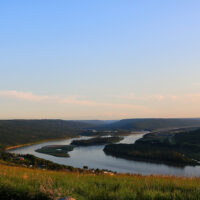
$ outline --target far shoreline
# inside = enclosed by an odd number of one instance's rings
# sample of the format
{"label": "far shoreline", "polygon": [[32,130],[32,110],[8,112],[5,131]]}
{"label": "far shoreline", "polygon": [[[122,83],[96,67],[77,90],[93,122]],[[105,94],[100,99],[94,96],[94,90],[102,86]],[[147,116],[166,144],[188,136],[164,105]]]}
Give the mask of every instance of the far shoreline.
{"label": "far shoreline", "polygon": [[22,148],[23,147],[34,145],[39,144],[46,142],[52,142],[56,141],[54,142],[58,141],[76,138],[81,137],[79,136],[75,137],[67,137],[63,138],[55,139],[42,140],[37,142],[28,143],[19,145],[11,146],[10,146],[6,148],[5,147],[5,151],[8,151]]}
{"label": "far shoreline", "polygon": [[[79,138],[83,136],[81,135],[77,135],[79,136],[72,137],[68,137],[53,139],[42,140],[35,142],[22,144],[11,146],[6,147],[5,150],[6,151],[8,151],[22,148],[23,147],[34,145],[39,144],[46,142],[54,142],[63,140],[68,139]],[[134,131],[131,133],[127,135],[143,134],[145,135],[149,133],[144,133],[147,131],[142,130],[140,131]],[[90,136],[93,137],[97,137],[97,135],[92,135],[94,136]]]}

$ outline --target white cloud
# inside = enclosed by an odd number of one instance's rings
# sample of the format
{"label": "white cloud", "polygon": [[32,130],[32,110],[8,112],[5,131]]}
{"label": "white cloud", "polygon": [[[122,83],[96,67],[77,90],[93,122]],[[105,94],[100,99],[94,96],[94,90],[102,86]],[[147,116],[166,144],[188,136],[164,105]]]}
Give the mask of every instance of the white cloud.
{"label": "white cloud", "polygon": [[169,95],[157,94],[151,95],[137,96],[133,93],[129,93],[128,95],[112,95],[113,98],[121,99],[126,100],[130,100],[145,101],[157,101],[172,100],[176,100],[181,96],[173,95]]}
{"label": "white cloud", "polygon": [[66,97],[60,96],[56,96],[38,95],[34,94],[31,92],[24,92],[13,90],[7,90],[3,91],[0,91],[0,97],[17,99],[22,100],[34,102],[48,102],[60,104],[71,104],[78,105],[93,106],[110,107],[118,109],[122,108],[123,109],[137,109],[149,111],[149,109],[144,106],[140,105],[136,105],[123,103],[114,103],[102,102],[87,100],[83,99],[79,96],[70,96]]}
{"label": "white cloud", "polygon": [[23,92],[12,90],[7,90],[5,91],[0,91],[0,96],[2,97],[6,97],[19,99],[31,101],[36,101],[36,102],[48,100],[52,99],[52,97],[46,96],[41,96],[32,94],[34,93],[28,92]]}
{"label": "white cloud", "polygon": [[131,99],[129,100],[134,99],[136,99],[137,98],[133,92],[132,92],[127,95],[112,95],[112,97],[122,99]]}
{"label": "white cloud", "polygon": [[[68,111],[71,116],[99,116],[104,116],[108,118],[125,117],[153,117],[186,116],[195,116],[199,113],[200,105],[200,93],[182,94],[176,94],[178,95],[170,94],[158,94],[142,96],[137,96],[133,93],[130,94],[121,98],[119,96],[115,96],[116,102],[114,98],[111,102],[107,101],[95,101],[89,100],[84,97],[76,95],[75,96],[47,95],[41,95],[35,94],[31,92],[25,92],[13,90],[0,90],[0,99],[7,98],[13,99],[13,101],[18,100],[24,102],[30,102],[41,103],[39,104],[29,105],[25,105],[19,108],[22,110],[31,110],[30,114],[33,113],[35,108],[37,109],[37,115],[40,116],[43,111],[43,115],[52,114],[51,116],[57,115],[61,112],[64,117]],[[13,110],[11,110],[11,115],[13,114]],[[27,112],[23,115],[26,116]]]}

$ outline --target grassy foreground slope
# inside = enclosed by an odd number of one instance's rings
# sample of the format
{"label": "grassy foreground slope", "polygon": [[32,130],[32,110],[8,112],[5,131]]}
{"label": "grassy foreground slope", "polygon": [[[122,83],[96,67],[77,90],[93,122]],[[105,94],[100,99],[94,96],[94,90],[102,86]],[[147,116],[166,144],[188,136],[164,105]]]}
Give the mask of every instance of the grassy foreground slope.
{"label": "grassy foreground slope", "polygon": [[1,165],[0,166],[0,197],[4,200],[9,200],[11,199],[16,200],[20,199],[21,200],[39,200],[56,199],[56,197],[66,196],[70,196],[78,200],[151,200],[196,200],[200,199],[200,178],[182,178],[162,176],[120,175],[112,175],[114,176],[105,175],[85,174],[64,172],[52,171],[46,171]]}
{"label": "grassy foreground slope", "polygon": [[82,122],[69,121],[61,120],[0,120],[0,147],[14,146],[17,145],[31,143],[40,141],[44,140],[57,139],[67,137],[72,137],[77,136],[84,128],[88,128],[92,125]]}

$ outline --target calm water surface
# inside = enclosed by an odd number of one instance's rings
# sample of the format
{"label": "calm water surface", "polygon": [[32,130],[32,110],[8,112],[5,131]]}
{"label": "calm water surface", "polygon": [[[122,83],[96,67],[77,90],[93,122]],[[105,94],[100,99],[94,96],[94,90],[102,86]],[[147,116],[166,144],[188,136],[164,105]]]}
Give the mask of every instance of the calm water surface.
{"label": "calm water surface", "polygon": [[[73,151],[69,152],[71,158],[66,158],[56,157],[48,155],[35,152],[35,150],[47,145],[65,145],[70,144],[73,139],[67,139],[69,140],[64,140],[52,142],[47,142],[39,144],[24,147],[12,150],[9,151],[13,153],[28,154],[32,154],[38,157],[46,159],[52,161],[56,163],[82,168],[83,166],[87,166],[90,168],[108,169],[114,171],[122,173],[133,173],[146,175],[153,174],[175,175],[180,176],[200,176],[200,166],[192,167],[193,166],[179,167],[174,167],[163,164],[158,164],[139,161],[132,161],[124,159],[114,157],[106,155],[103,151],[104,145],[99,146],[81,147],[76,147]],[[138,139],[142,137],[146,133],[142,132],[137,134],[126,136],[124,138],[120,143],[134,143]],[[81,137],[86,139],[89,137]]]}

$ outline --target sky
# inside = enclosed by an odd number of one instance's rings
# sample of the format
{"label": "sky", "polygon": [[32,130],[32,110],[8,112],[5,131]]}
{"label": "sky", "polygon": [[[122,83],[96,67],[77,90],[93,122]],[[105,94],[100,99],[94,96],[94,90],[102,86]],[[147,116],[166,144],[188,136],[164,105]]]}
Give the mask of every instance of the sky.
{"label": "sky", "polygon": [[200,0],[170,0],[166,1],[154,0],[103,0],[99,1],[89,0],[17,0],[0,0],[0,119],[45,119],[49,118],[58,119],[97,119],[152,118],[200,117],[200,11]]}

